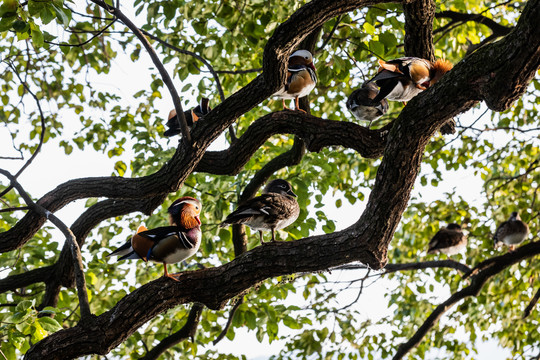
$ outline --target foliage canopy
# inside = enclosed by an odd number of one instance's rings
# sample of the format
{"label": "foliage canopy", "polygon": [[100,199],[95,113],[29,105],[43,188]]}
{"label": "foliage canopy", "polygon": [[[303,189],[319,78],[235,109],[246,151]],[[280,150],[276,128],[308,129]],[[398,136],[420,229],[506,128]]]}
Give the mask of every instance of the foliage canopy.
{"label": "foliage canopy", "polygon": [[[539,1],[450,0],[445,2],[323,1],[135,1],[133,6],[97,0],[85,2],[4,0],[0,7],[1,95],[0,114],[3,145],[0,166],[14,174],[31,158],[20,179],[39,162],[54,162],[47,150],[59,146],[67,157],[90,151],[112,160],[111,177],[78,179],[62,184],[35,202],[52,212],[82,198],[86,208],[70,227],[80,246],[91,316],[82,315],[70,245],[33,207],[18,210],[28,204],[6,176],[1,181],[3,209],[0,213],[0,330],[0,355],[11,360],[26,352],[29,359],[49,351],[48,358],[111,353],[119,358],[156,358],[152,348],[163,352],[163,358],[238,359],[211,344],[232,319],[226,338],[239,342],[238,332],[247,329],[261,342],[284,341],[279,358],[329,358],[347,359],[402,358],[403,347],[441,302],[455,300],[443,319],[411,346],[411,358],[475,359],[479,343],[493,339],[513,358],[526,358],[539,354],[538,312],[531,301],[540,287],[538,278],[539,158],[539,80],[534,77],[540,63],[540,35],[529,28],[540,11]],[[150,228],[167,224],[166,208],[181,195],[193,195],[202,201],[203,243],[198,254],[179,268],[192,272],[194,280],[172,284],[160,278],[161,265],[116,264],[105,257],[143,222]],[[458,65],[438,84],[407,104],[391,102],[389,112],[368,131],[360,128],[344,105],[348,95],[377,72],[377,60],[405,56],[443,57]],[[258,237],[248,229],[220,229],[217,225],[240,200],[253,196],[270,176],[291,180],[302,210],[298,221],[277,235],[285,242],[258,249]],[[267,100],[284,78],[286,58],[295,47],[309,48],[314,54],[319,83],[303,105],[312,115],[281,111],[281,101]],[[209,97],[214,111],[192,128],[191,141],[163,138],[165,115],[174,105],[163,70],[169,73],[185,110],[194,106],[200,97]],[[448,261],[425,252],[429,240],[441,226],[454,222],[464,225],[469,235],[468,250]],[[98,326],[100,319],[146,299],[145,291],[160,289],[160,307],[146,311],[140,324],[124,322],[98,339],[84,329]],[[526,247],[507,255],[492,247],[492,231],[515,210],[532,229]],[[388,308],[382,317],[370,316],[372,309],[348,304],[370,296],[370,284],[382,284]],[[217,278],[223,298],[210,300],[213,289],[201,287],[215,269],[236,269],[240,286],[230,277]],[[268,259],[269,265],[257,273],[244,262],[250,257]],[[455,115],[456,133],[444,136],[436,130]],[[149,53],[137,31],[147,38],[159,61],[151,66]],[[465,278],[463,270],[483,263],[477,276]],[[78,346],[76,339],[88,335],[94,345]],[[341,239],[358,243],[353,254]],[[186,294],[172,301],[161,293]],[[67,344],[64,350],[52,351],[61,342]],[[530,51],[531,56],[518,56],[518,51]],[[528,305],[533,306],[529,316],[523,316]]]}

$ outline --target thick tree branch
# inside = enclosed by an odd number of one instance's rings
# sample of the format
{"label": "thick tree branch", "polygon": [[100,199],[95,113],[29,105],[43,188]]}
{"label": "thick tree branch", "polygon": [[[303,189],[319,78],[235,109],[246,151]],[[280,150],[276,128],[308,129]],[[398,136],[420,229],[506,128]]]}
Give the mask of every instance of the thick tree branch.
{"label": "thick tree branch", "polygon": [[21,274],[12,275],[0,280],[0,293],[8,291],[13,291],[20,288],[26,287],[35,283],[48,281],[54,269],[54,265],[44,267],[28,271]]}
{"label": "thick tree branch", "polygon": [[334,146],[341,146],[355,150],[362,156],[368,158],[377,158],[381,156],[385,145],[386,135],[391,125],[375,130],[370,130],[355,123],[344,121],[326,120],[296,111],[285,110],[266,115],[252,123],[242,136],[226,150],[213,152],[207,152],[197,167],[195,171],[223,175],[233,175],[238,173],[253,154],[270,136],[284,133],[295,134],[304,141],[308,151],[317,152],[325,147]]}
{"label": "thick tree branch", "polygon": [[86,284],[83,268],[81,252],[75,237],[72,232],[61,220],[44,208],[35,203],[26,192],[22,186],[18,183],[15,177],[8,172],[0,168],[0,174],[4,175],[10,180],[11,184],[18,192],[28,206],[48,219],[63,233],[66,238],[66,242],[69,244],[73,261],[76,265],[75,270],[78,297],[82,320],[88,319],[91,315],[88,299]]}
{"label": "thick tree branch", "polygon": [[458,302],[465,298],[473,296],[477,296],[484,285],[490,278],[506,269],[510,266],[516,264],[525,259],[533,257],[540,254],[540,242],[533,242],[521,247],[514,252],[505,254],[491,259],[490,267],[482,267],[481,270],[475,271],[478,266],[473,269],[474,276],[470,279],[470,284],[461,290],[453,294],[444,302],[438,306],[434,310],[411,338],[407,342],[400,345],[393,359],[394,360],[402,359],[410,350],[419,344],[430,329],[433,328],[445,312]]}
{"label": "thick tree branch", "polygon": [[436,5],[434,0],[416,0],[403,4],[403,9],[405,17],[405,29],[404,48],[406,56],[412,56],[427,59],[431,61],[435,60],[433,40],[433,20],[435,16]]}

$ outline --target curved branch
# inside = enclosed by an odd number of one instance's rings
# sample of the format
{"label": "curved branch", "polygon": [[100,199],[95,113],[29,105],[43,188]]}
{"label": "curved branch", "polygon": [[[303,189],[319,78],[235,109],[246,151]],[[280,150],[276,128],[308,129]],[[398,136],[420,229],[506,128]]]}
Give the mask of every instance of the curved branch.
{"label": "curved branch", "polygon": [[[139,288],[122,299],[109,311],[80,323],[75,327],[63,330],[51,335],[33,346],[25,355],[25,359],[63,359],[90,354],[105,354],[128,337],[138,328],[159,314],[180,304],[192,302],[200,302],[212,309],[221,309],[230,298],[241,295],[255,284],[268,278],[292,273],[317,271],[353,260],[361,261],[376,267],[377,263],[372,251],[367,248],[367,236],[359,239],[348,231],[307,238],[292,242],[269,243],[268,245],[257,247],[223,266],[181,273],[178,282],[165,278],[160,278]],[[94,339],[91,343],[86,342],[88,338]]]}
{"label": "curved branch", "polygon": [[524,319],[528,317],[540,298],[540,288],[539,288],[524,311],[522,318]]}
{"label": "curved branch", "polygon": [[220,334],[214,339],[212,343],[215,345],[223,339],[226,335],[231,325],[235,314],[237,310],[244,301],[244,297],[240,297],[240,298],[235,304],[232,308],[229,313],[229,316],[226,324],[223,328]]}
{"label": "curved branch", "polygon": [[434,310],[411,338],[407,342],[400,345],[392,360],[397,360],[402,359],[411,349],[419,344],[430,329],[434,327],[443,314],[459,301],[467,297],[477,296],[481,289],[490,278],[506,269],[510,266],[518,263],[523,260],[540,254],[540,242],[533,242],[521,247],[514,252],[505,254],[491,259],[491,266],[480,269],[471,279],[471,283],[461,290],[453,294],[444,302],[438,306]]}
{"label": "curved branch", "polygon": [[93,3],[106,10],[125,24],[141,42],[150,56],[152,61],[158,70],[171,95],[177,113],[177,117],[180,123],[182,134],[182,140],[188,141],[186,142],[191,144],[191,137],[183,111],[179,96],[173,84],[172,80],[149,42],[139,29],[129,18],[124,15],[120,9],[107,4],[101,0],[91,0]]}
{"label": "curved branch", "polygon": [[[511,27],[505,26],[498,23],[492,19],[480,14],[473,14],[456,12],[456,11],[447,10],[435,13],[435,18],[439,19],[446,18],[452,20],[446,26],[457,23],[465,23],[471,21],[487,26],[491,30],[495,36],[499,37],[507,35],[512,29]],[[439,29],[439,31],[443,28]]]}
{"label": "curved branch", "polygon": [[205,172],[220,175],[233,175],[238,173],[253,154],[270,136],[277,134],[295,134],[305,142],[307,150],[318,153],[323,147],[336,146],[341,146],[355,150],[362,156],[368,158],[377,158],[382,155],[386,141],[386,135],[392,124],[376,130],[370,130],[353,122],[344,121],[326,120],[296,111],[286,110],[278,112],[271,113],[253,122],[241,137],[227,149],[222,151],[208,151],[194,171]]}
{"label": "curved branch", "polygon": [[[17,172],[14,176],[16,180],[20,175],[32,162],[36,157],[40,151],[43,144],[46,130],[45,119],[40,102],[36,95],[31,91],[27,83],[21,78],[19,73],[15,67],[11,62],[7,62],[8,65],[14,72],[26,91],[32,96],[36,103],[40,116],[41,130],[39,142],[35,150],[30,157],[26,162]],[[10,185],[0,192],[0,198],[9,192],[14,186]]]}
{"label": "curved branch", "polygon": [[54,271],[54,265],[51,265],[36,269],[35,269],[19,274],[12,275],[0,280],[0,293],[9,291],[13,291],[20,288],[26,287],[35,283],[42,282],[46,282],[50,279],[51,275]]}
{"label": "curved branch", "polygon": [[74,235],[70,229],[58,218],[47,210],[34,202],[26,192],[22,186],[18,183],[15,177],[8,172],[0,168],[0,173],[9,179],[12,186],[17,189],[20,195],[28,206],[48,219],[63,233],[66,238],[66,242],[69,244],[73,261],[76,266],[74,266],[75,270],[77,288],[77,292],[79,300],[79,305],[82,319],[88,319],[91,315],[89,304],[85,278],[83,269],[82,258],[79,247],[77,243]]}
{"label": "curved branch", "polygon": [[195,336],[204,305],[196,303],[192,307],[185,324],[181,329],[162,340],[161,342],[143,356],[138,360],[154,360],[159,358],[167,349],[187,339],[192,338]]}

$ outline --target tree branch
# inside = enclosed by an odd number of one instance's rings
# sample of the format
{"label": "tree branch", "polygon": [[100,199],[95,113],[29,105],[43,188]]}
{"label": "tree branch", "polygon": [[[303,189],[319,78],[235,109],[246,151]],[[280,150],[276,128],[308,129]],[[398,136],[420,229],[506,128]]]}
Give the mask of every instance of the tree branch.
{"label": "tree branch", "polygon": [[72,232],[61,220],[44,208],[35,203],[25,191],[23,187],[18,183],[15,177],[8,172],[0,168],[0,174],[6,176],[10,181],[12,186],[17,189],[20,195],[28,206],[48,219],[63,233],[66,238],[66,242],[70,243],[71,253],[74,261],[77,266],[75,266],[75,271],[78,297],[82,320],[88,319],[91,315],[86,286],[80,249]]}
{"label": "tree branch", "polygon": [[540,298],[540,287],[535,294],[526,308],[523,314],[522,318],[524,319],[528,317],[533,309]]}
{"label": "tree branch", "polygon": [[181,329],[165,338],[151,350],[146,353],[140,360],[154,360],[159,358],[166,350],[187,339],[192,338],[195,336],[202,312],[205,307],[201,304],[195,303],[191,309],[185,324]]}
{"label": "tree branch", "polygon": [[[30,94],[35,101],[40,115],[41,129],[40,137],[39,142],[35,150],[30,157],[26,162],[17,172],[14,176],[16,180],[20,175],[32,162],[40,151],[43,144],[46,130],[45,121],[45,117],[42,110],[40,102],[36,95],[31,91],[27,83],[21,78],[19,73],[13,64],[9,62],[7,62],[8,65],[13,71],[26,91]],[[9,192],[14,186],[10,185],[0,193],[0,198]]]}
{"label": "tree branch", "polygon": [[470,284],[461,290],[453,294],[444,302],[438,306],[434,310],[411,338],[406,342],[400,345],[393,359],[394,360],[402,359],[409,351],[420,343],[430,329],[433,328],[445,312],[449,310],[453,305],[465,298],[477,295],[488,280],[495,275],[501,272],[510,266],[518,263],[523,260],[540,254],[540,242],[534,242],[523,246],[511,253],[509,253],[490,259],[490,266],[486,267],[481,267],[482,263],[476,266],[473,270],[474,275],[471,279]]}
{"label": "tree branch", "polygon": [[124,15],[120,9],[107,4],[105,1],[99,0],[91,0],[93,3],[106,10],[125,24],[141,42],[145,48],[159,72],[170,93],[176,110],[182,133],[182,137],[189,145],[191,142],[191,137],[183,111],[179,96],[170,77],[162,63],[159,59],[156,53],[146,38],[135,24],[128,18]]}
{"label": "tree branch", "polygon": [[404,48],[406,56],[411,56],[423,58],[431,61],[435,60],[433,40],[433,20],[435,16],[436,5],[434,0],[417,0],[402,4],[405,18],[405,27]]}
{"label": "tree branch", "polygon": [[54,265],[48,266],[32,270],[19,274],[12,275],[0,280],[0,294],[9,291],[13,291],[17,289],[26,287],[35,283],[42,282],[46,282],[50,277],[54,269]]}
{"label": "tree branch", "polygon": [[[381,275],[400,271],[411,270],[418,270],[434,268],[449,268],[457,270],[465,274],[469,272],[470,268],[465,264],[450,259],[448,260],[438,260],[418,262],[413,263],[393,264],[388,264],[384,267],[384,271]],[[362,264],[348,264],[335,268],[338,270],[347,270],[368,269],[368,267]]]}
{"label": "tree branch", "polygon": [[215,345],[221,341],[226,335],[231,325],[235,314],[237,310],[244,301],[244,297],[243,296],[238,299],[238,300],[232,308],[229,313],[229,316],[226,324],[223,328],[221,332],[213,341],[213,345]]}
{"label": "tree branch", "polygon": [[[493,33],[497,37],[506,36],[513,28],[501,25],[492,19],[480,14],[473,14],[456,12],[456,11],[447,10],[435,13],[435,18],[439,19],[444,18],[451,19],[450,23],[445,26],[458,23],[465,23],[471,21],[487,26]],[[442,31],[440,27],[439,31]]]}
{"label": "tree branch", "polygon": [[296,111],[287,110],[268,114],[253,122],[240,138],[226,150],[220,151],[208,151],[197,166],[196,171],[222,175],[234,175],[238,173],[256,150],[272,135],[285,133],[294,134],[304,141],[308,151],[317,152],[325,147],[334,146],[341,146],[355,150],[362,156],[368,158],[377,158],[381,156],[386,142],[386,135],[391,125],[375,130],[370,130],[357,124],[346,121],[325,120]]}

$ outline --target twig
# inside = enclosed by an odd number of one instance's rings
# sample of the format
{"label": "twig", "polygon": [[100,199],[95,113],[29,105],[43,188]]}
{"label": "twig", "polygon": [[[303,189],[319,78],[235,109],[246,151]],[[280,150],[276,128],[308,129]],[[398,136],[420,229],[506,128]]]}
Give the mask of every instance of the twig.
{"label": "twig", "polygon": [[242,296],[236,303],[233,307],[229,313],[229,317],[227,322],[225,326],[222,330],[221,332],[213,342],[213,345],[215,345],[223,339],[226,335],[232,323],[235,313],[239,307],[244,301],[244,297]]}
{"label": "twig", "polygon": [[90,309],[88,298],[85,278],[83,269],[82,258],[78,244],[72,232],[62,221],[49,211],[33,201],[23,188],[18,182],[15,177],[6,170],[0,169],[0,174],[6,176],[10,181],[12,186],[17,189],[20,195],[29,207],[52,222],[64,235],[70,244],[73,259],[76,265],[75,270],[76,282],[80,308],[81,312],[81,319],[84,320],[88,318],[92,315]]}
{"label": "twig", "polygon": [[[195,53],[178,47],[170,44],[156,36],[155,36],[144,30],[140,29],[140,31],[153,40],[154,40],[166,47],[180,53],[191,56],[202,62],[208,69],[212,75],[216,83],[221,102],[225,101],[225,96],[224,91],[217,73],[214,69],[209,62],[199,55]],[[237,139],[233,126],[232,125],[229,127],[229,131],[232,141],[236,141]]]}
{"label": "twig", "polygon": [[360,280],[360,286],[356,299],[347,305],[335,310],[337,312],[344,310],[350,307],[356,303],[359,299],[363,291],[365,282],[369,277],[369,275],[371,271],[371,269],[367,269],[366,275],[362,278]]}
{"label": "twig", "polygon": [[524,312],[522,317],[523,319],[527,318],[530,314],[532,310],[540,298],[540,287],[535,294],[526,308]]}
{"label": "twig", "polygon": [[[462,263],[450,259],[448,260],[439,260],[419,262],[414,263],[392,264],[387,264],[383,270],[385,270],[380,274],[382,275],[395,272],[407,270],[419,270],[433,268],[448,268],[455,269],[465,274],[471,271],[470,267]],[[331,270],[349,270],[368,269],[367,265],[361,264],[348,264],[334,268]]]}
{"label": "twig", "polygon": [[15,207],[4,209],[0,209],[0,213],[5,212],[11,212],[19,210],[27,210],[31,209],[27,206],[22,206],[20,207]]}
{"label": "twig", "polygon": [[1,156],[0,155],[0,159],[5,160],[22,160],[25,159],[21,156],[17,157]]}
{"label": "twig", "polygon": [[429,155],[430,159],[436,154],[442,150],[445,146],[449,145],[458,139],[460,139],[462,134],[468,129],[472,127],[477,122],[489,111],[489,108],[486,108],[486,110],[468,127],[464,127],[453,139],[448,142],[447,142],[436,150],[431,152]]}
{"label": "twig", "polygon": [[114,17],[112,21],[106,26],[102,29],[100,30],[87,40],[83,42],[78,44],[60,43],[56,43],[49,41],[45,40],[45,43],[52,45],[55,45],[65,47],[80,47],[85,45],[89,43],[101,35],[118,20]]}
{"label": "twig", "polygon": [[430,329],[435,325],[445,312],[458,302],[465,298],[478,295],[482,288],[489,279],[509,267],[523,260],[540,254],[540,242],[534,242],[523,246],[511,253],[506,254],[489,259],[477,265],[467,276],[471,274],[470,284],[459,291],[453,294],[444,302],[436,307],[435,309],[418,329],[414,335],[406,342],[400,345],[393,359],[394,360],[402,359],[411,349],[419,344]]}
{"label": "twig", "polygon": [[341,15],[336,18],[336,22],[331,30],[328,34],[322,45],[316,49],[315,53],[316,53],[324,49],[328,43],[329,43],[333,36],[336,30],[341,21],[342,17]]}
{"label": "twig", "polygon": [[165,338],[157,345],[151,350],[144,355],[140,360],[151,360],[158,359],[166,350],[182,341],[191,337],[192,338],[194,337],[197,329],[201,314],[204,307],[201,303],[195,303],[191,309],[187,321],[181,329]]}
{"label": "twig", "polygon": [[149,42],[136,25],[128,18],[124,15],[120,9],[109,5],[102,0],[90,0],[95,4],[101,7],[123,22],[134,34],[141,42],[147,51],[159,72],[171,95],[180,125],[182,133],[182,137],[188,144],[192,143],[191,137],[180,100],[179,96],[168,73]]}
{"label": "twig", "polygon": [[[41,130],[40,139],[37,148],[31,156],[21,168],[13,177],[17,179],[20,175],[32,162],[35,158],[39,152],[43,144],[46,129],[45,124],[45,119],[39,100],[35,94],[30,90],[26,82],[22,80],[19,73],[15,67],[11,62],[7,62],[8,66],[12,69],[23,86],[28,93],[33,97],[36,102],[40,114],[41,122]],[[0,193],[0,197],[2,197],[10,191],[14,186],[10,185]]]}
{"label": "twig", "polygon": [[264,69],[260,68],[255,68],[257,69],[236,70],[216,70],[214,71],[218,74],[244,74],[256,72],[260,72]]}
{"label": "twig", "polygon": [[446,27],[452,23],[460,25],[465,23],[471,21],[482,24],[486,26],[492,30],[492,32],[498,36],[503,36],[508,34],[512,29],[512,27],[508,27],[500,24],[495,21],[491,18],[478,14],[473,14],[463,13],[447,10],[449,11],[442,11],[435,14],[435,18],[446,18],[451,19],[450,23],[446,25]]}

